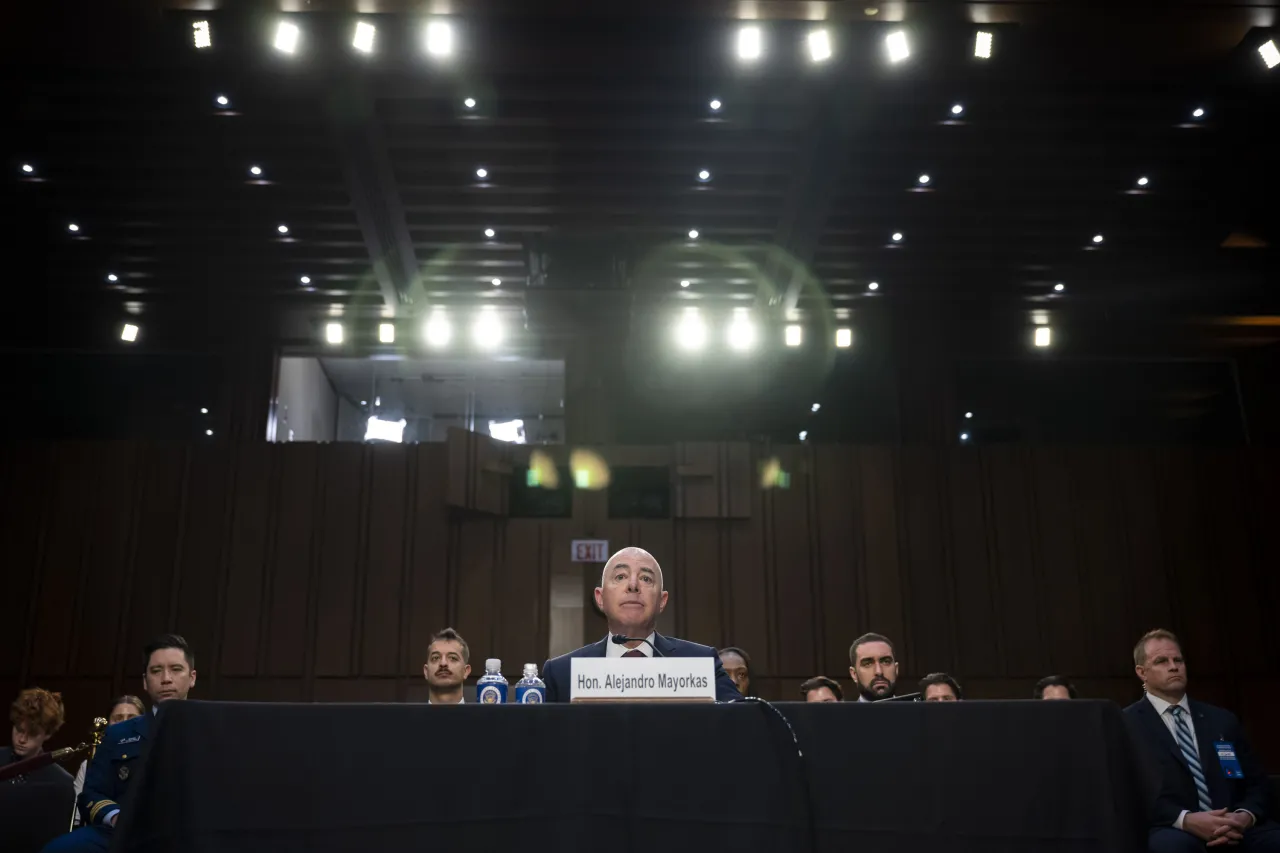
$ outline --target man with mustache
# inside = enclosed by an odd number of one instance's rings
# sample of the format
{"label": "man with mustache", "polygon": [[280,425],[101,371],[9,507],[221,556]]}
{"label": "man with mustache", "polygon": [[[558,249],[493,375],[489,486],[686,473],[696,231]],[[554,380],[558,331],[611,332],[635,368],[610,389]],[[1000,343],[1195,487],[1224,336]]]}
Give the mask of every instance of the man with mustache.
{"label": "man with mustache", "polygon": [[422,669],[428,684],[428,704],[437,705],[463,704],[463,685],[471,670],[469,663],[469,647],[465,640],[453,628],[446,628],[433,636],[428,649],[428,659]]}
{"label": "man with mustache", "polygon": [[893,697],[898,673],[898,665],[891,640],[881,634],[869,632],[858,638],[850,647],[850,674],[859,690],[858,702],[872,702]]}
{"label": "man with mustache", "polygon": [[1142,636],[1134,650],[1135,671],[1142,682],[1146,696],[1124,710],[1140,743],[1146,747],[1146,762],[1158,792],[1151,810],[1148,849],[1151,853],[1190,853],[1208,848],[1234,846],[1249,853],[1280,852],[1280,824],[1267,818],[1271,797],[1269,781],[1236,716],[1227,710],[1187,698],[1187,667],[1176,635],[1158,628]]}
{"label": "man with mustache", "polygon": [[[653,556],[641,548],[627,546],[615,554],[605,563],[600,586],[594,590],[595,602],[606,617],[609,634],[602,640],[546,662],[543,669],[547,689],[546,702],[566,702],[570,700],[571,659],[575,657],[655,657],[655,651],[663,657],[708,657],[713,659],[717,701],[731,701],[743,698],[725,671],[715,648],[661,635],[655,631],[657,618],[668,602],[668,593],[663,587],[662,569]],[[625,644],[612,643],[612,637],[619,636],[630,638]]]}

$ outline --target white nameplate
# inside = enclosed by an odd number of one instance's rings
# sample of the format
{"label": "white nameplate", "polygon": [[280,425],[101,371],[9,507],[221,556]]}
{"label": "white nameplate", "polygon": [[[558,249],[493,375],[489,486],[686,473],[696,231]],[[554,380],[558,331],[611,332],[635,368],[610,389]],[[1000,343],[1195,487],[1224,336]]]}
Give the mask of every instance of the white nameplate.
{"label": "white nameplate", "polygon": [[715,701],[714,659],[710,657],[650,658],[571,658],[570,700],[574,702],[584,701],[641,702],[664,701]]}

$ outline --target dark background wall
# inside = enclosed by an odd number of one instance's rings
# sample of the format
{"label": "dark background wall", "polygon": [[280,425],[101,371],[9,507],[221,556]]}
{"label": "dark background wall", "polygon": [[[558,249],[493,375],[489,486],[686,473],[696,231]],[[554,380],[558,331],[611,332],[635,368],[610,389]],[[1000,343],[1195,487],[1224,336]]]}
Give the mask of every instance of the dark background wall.
{"label": "dark background wall", "polygon": [[[756,660],[758,694],[792,700],[799,681],[820,671],[847,681],[849,641],[872,629],[896,638],[907,679],[939,668],[957,674],[972,697],[1027,697],[1036,678],[1055,671],[1071,675],[1084,694],[1128,702],[1139,695],[1129,651],[1139,633],[1156,625],[1174,629],[1185,642],[1195,695],[1239,710],[1274,769],[1280,765],[1280,737],[1263,724],[1280,701],[1280,638],[1272,624],[1280,589],[1273,525],[1280,516],[1280,454],[1260,449],[1190,451],[1142,449],[795,447],[706,444],[601,450],[609,463],[666,466],[674,484],[671,519],[609,519],[605,493],[575,492],[571,519],[506,518],[505,467],[473,439],[415,446],[116,443],[10,444],[0,454],[4,487],[0,531],[5,607],[0,629],[0,697],[33,683],[64,692],[70,713],[56,745],[78,742],[115,693],[139,689],[139,646],[154,632],[177,629],[196,646],[201,699],[420,701],[426,693],[419,669],[429,635],[446,624],[463,631],[478,658],[501,656],[510,676],[524,660],[542,661],[548,648],[550,577],[580,570],[584,594],[597,582],[599,567],[570,564],[569,540],[587,535],[650,548],[663,563],[673,599],[662,629],[696,641],[744,646]],[[761,489],[755,466],[773,454],[792,475],[789,489]],[[583,635],[600,636],[604,622],[587,607]]]}

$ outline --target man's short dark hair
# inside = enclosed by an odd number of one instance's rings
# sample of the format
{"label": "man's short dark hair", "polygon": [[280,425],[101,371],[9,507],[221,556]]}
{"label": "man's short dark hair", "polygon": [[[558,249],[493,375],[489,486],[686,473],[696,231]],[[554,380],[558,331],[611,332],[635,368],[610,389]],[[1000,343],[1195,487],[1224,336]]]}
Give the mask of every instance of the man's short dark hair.
{"label": "man's short dark hair", "polygon": [[802,697],[806,697],[809,692],[825,687],[831,691],[838,701],[843,701],[843,693],[841,688],[838,683],[834,680],[825,676],[815,676],[800,684],[800,690]]}
{"label": "man's short dark hair", "polygon": [[469,664],[469,647],[467,643],[457,631],[451,627],[447,627],[433,635],[428,646],[428,651],[431,645],[438,641],[449,641],[458,643],[461,647],[464,664]]}
{"label": "man's short dark hair", "polygon": [[938,672],[927,674],[919,683],[919,693],[924,694],[929,686],[943,684],[949,686],[957,700],[963,700],[963,693],[959,684],[953,677],[946,673]]}
{"label": "man's short dark hair", "polygon": [[882,642],[890,646],[891,651],[896,659],[896,650],[892,642],[886,636],[873,632],[869,632],[856,639],[849,648],[850,665],[856,666],[856,651],[859,646],[867,643],[876,642]]}
{"label": "man's short dark hair", "polygon": [[719,649],[719,655],[730,654],[734,654],[741,657],[747,669],[749,677],[751,674],[751,659],[747,652],[739,647],[733,646],[730,646]]}
{"label": "man's short dark hair", "polygon": [[173,634],[162,634],[152,639],[144,648],[144,674],[150,663],[150,659],[153,653],[159,650],[173,648],[181,650],[189,670],[195,670],[194,655],[187,642],[181,635]]}
{"label": "man's short dark hair", "polygon": [[1046,688],[1053,686],[1060,686],[1066,688],[1071,699],[1077,698],[1076,688],[1065,676],[1057,675],[1050,675],[1039,680],[1034,687],[1034,699],[1043,699]]}

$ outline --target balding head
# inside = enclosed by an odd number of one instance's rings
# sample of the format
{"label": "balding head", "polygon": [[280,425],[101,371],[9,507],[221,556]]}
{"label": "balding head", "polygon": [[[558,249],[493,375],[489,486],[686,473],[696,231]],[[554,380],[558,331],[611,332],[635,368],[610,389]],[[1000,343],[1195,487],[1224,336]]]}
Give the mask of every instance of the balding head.
{"label": "balding head", "polygon": [[652,554],[638,547],[628,547],[622,549],[609,558],[602,573],[601,584],[594,592],[596,604],[605,615],[611,633],[634,637],[645,637],[654,631],[657,619],[667,603],[668,594],[663,588],[662,569]]}

